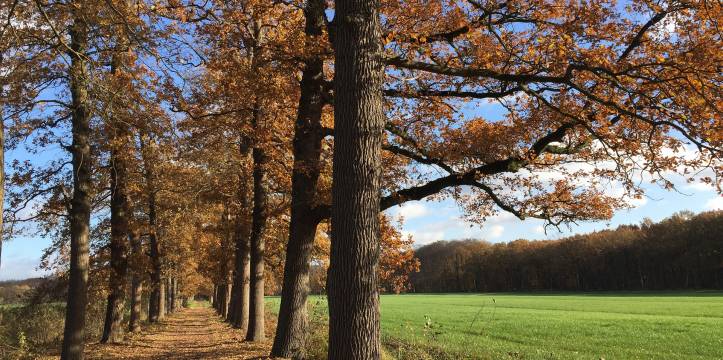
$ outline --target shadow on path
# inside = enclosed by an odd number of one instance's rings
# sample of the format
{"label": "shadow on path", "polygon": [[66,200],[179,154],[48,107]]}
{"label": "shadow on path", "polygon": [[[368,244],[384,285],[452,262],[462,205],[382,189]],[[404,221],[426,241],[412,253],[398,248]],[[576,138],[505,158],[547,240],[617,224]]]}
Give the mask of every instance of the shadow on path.
{"label": "shadow on path", "polygon": [[[131,359],[135,360],[168,359],[188,360],[195,359],[256,359],[265,357],[269,353],[271,344],[270,339],[262,343],[251,343],[243,341],[245,335],[242,331],[232,328],[226,323],[210,308],[196,308],[194,309],[185,309],[169,316],[159,325],[146,329],[140,334],[129,335],[123,344],[89,344],[86,348],[86,359],[100,360],[113,359]],[[267,333],[267,339],[274,334]]]}

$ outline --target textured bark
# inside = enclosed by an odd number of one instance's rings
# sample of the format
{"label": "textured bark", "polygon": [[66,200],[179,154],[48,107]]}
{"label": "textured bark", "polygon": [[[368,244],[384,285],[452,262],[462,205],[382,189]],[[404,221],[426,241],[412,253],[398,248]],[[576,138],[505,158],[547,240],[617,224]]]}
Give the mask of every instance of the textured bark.
{"label": "textured bark", "polygon": [[151,289],[149,309],[149,322],[157,322],[163,319],[165,314],[165,291],[162,276],[162,268],[160,248],[157,232],[157,202],[156,175],[154,163],[155,159],[151,159],[150,149],[148,149],[150,139],[146,134],[141,134],[140,141],[143,164],[145,170],[144,175],[146,183],[146,191],[148,211],[149,227],[149,238],[150,254],[152,266],[151,275]]}
{"label": "textured bark", "polygon": [[167,277],[164,282],[165,288],[166,302],[165,300],[166,306],[166,314],[170,314],[172,312],[173,304],[172,294],[173,294],[172,282],[172,278],[171,277]]}
{"label": "textured bark", "polygon": [[73,192],[70,213],[70,271],[61,359],[83,359],[85,314],[86,313],[89,260],[89,239],[91,204],[92,179],[91,170],[92,156],[90,142],[90,114],[88,89],[89,77],[85,55],[88,43],[88,29],[82,15],[76,14],[70,30],[71,42],[69,78],[72,103],[72,144],[71,149],[73,169]]}
{"label": "textured bark", "polygon": [[380,24],[378,10],[379,2],[374,0],[337,0],[336,4],[334,44],[336,70],[334,83],[335,117],[332,201],[330,266],[328,276],[329,326],[329,359],[380,359],[378,292],[376,271],[379,255],[379,223],[381,164],[381,151],[384,123],[382,92],[383,68],[381,57]]}
{"label": "textured bark", "polygon": [[213,293],[211,299],[211,303],[213,308],[217,310],[218,310],[218,285],[214,284],[213,287]]}
{"label": "textured bark", "polygon": [[[235,242],[235,254],[231,305],[229,321],[233,327],[238,329],[247,330],[249,321],[250,281],[250,254],[249,233],[250,227],[247,220],[248,216],[247,211],[251,206],[251,200],[249,187],[245,180],[245,176],[241,175],[239,178],[239,187],[237,195],[239,200],[240,208],[235,220],[234,238]],[[250,157],[251,153],[250,140],[246,136],[241,136],[239,150],[242,161],[251,161]]]}
{"label": "textured bark", "polygon": [[231,279],[229,275],[228,282],[224,288],[225,292],[224,297],[226,299],[226,303],[224,308],[222,310],[222,315],[224,319],[228,319],[229,315],[230,305],[232,292],[232,288]]}
{"label": "textured bark", "polygon": [[[323,138],[321,120],[324,103],[324,84],[323,59],[320,54],[314,54],[310,51],[311,55],[305,62],[300,85],[301,92],[293,142],[294,164],[292,172],[291,216],[285,263],[281,302],[276,331],[271,355],[276,357],[293,358],[304,358],[304,346],[308,330],[307,300],[309,292],[309,274],[312,248],[317,228],[320,220],[315,214],[315,201],[320,168],[321,143]],[[322,34],[325,8],[324,0],[311,0],[306,2],[304,11],[306,22],[305,31],[307,48],[313,48]]]}
{"label": "textured bark", "polygon": [[[130,130],[124,121],[112,120],[110,143],[114,145],[111,151],[111,174],[110,178],[111,200],[110,204],[111,220],[110,249],[110,260],[111,270],[109,280],[109,290],[104,327],[101,343],[117,343],[123,339],[123,328],[122,324],[124,311],[128,262],[127,258],[129,233],[129,218],[130,213],[127,188],[128,180],[128,165],[125,157],[130,144]],[[115,73],[121,60],[118,56],[114,56],[111,73]]]}
{"label": "textured bark", "polygon": [[[251,247],[251,274],[249,310],[249,324],[246,339],[250,341],[261,341],[265,340],[264,303],[264,257],[265,245],[264,236],[268,214],[268,183],[267,168],[269,159],[264,149],[256,143],[253,152],[254,168],[253,172],[254,190],[254,202],[252,218]],[[257,124],[260,117],[260,111],[257,106],[254,110],[254,117]]]}
{"label": "textured bark", "polygon": [[133,274],[131,282],[131,303],[130,308],[129,327],[129,331],[133,333],[139,332],[141,330],[140,323],[141,318],[142,298],[142,283],[140,277]]}
{"label": "textured bark", "polygon": [[227,313],[228,303],[228,290],[227,292],[228,284],[223,284],[219,285],[218,291],[219,301],[218,312],[220,316],[225,317]]}
{"label": "textured bark", "polygon": [[131,273],[130,315],[128,328],[130,332],[139,332],[141,329],[140,324],[142,308],[143,294],[143,280],[141,267],[142,263],[141,257],[145,255],[142,252],[142,244],[141,239],[137,231],[135,226],[133,226],[129,234],[129,241],[131,245],[131,257],[129,261],[129,266]]}
{"label": "textured bark", "polygon": [[178,280],[175,276],[172,281],[173,293],[173,307],[172,307],[174,312],[178,310],[180,307],[180,302],[179,293],[180,293],[178,285]]}
{"label": "textured bark", "polygon": [[163,320],[165,317],[167,304],[166,299],[166,286],[164,286],[165,282],[165,278],[161,277],[159,280],[159,293],[158,297],[159,299],[158,310],[159,308],[158,317],[158,321]]}

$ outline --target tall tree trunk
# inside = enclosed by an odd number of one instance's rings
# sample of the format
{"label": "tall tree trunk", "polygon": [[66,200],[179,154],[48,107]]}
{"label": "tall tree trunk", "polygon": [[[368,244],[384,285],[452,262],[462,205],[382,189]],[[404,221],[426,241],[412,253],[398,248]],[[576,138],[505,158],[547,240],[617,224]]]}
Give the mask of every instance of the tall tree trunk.
{"label": "tall tree trunk", "polygon": [[122,324],[125,298],[127,269],[128,211],[126,188],[126,165],[119,155],[117,150],[113,150],[111,157],[113,165],[111,171],[111,238],[110,242],[111,270],[105,322],[101,343],[115,343],[121,341],[123,336]]}
{"label": "tall tree trunk", "polygon": [[379,255],[379,225],[381,166],[381,149],[383,137],[384,117],[381,87],[383,79],[382,48],[380,39],[379,0],[337,0],[334,20],[335,78],[334,82],[335,120],[333,170],[330,267],[328,272],[329,312],[329,359],[380,359],[378,288],[376,271]]}
{"label": "tall tree trunk", "polygon": [[141,330],[140,323],[141,316],[142,290],[142,282],[139,276],[133,274],[131,282],[131,301],[130,310],[129,327],[129,331],[133,333],[139,332]]}
{"label": "tall tree trunk", "polygon": [[[241,329],[247,331],[249,319],[250,267],[250,253],[248,217],[248,210],[251,206],[251,198],[249,195],[249,187],[246,178],[243,174],[239,174],[239,187],[237,195],[239,200],[239,210],[235,220],[234,238],[235,242],[235,254],[231,305],[229,321],[234,328]],[[250,139],[245,136],[241,136],[239,149],[240,151],[241,161],[248,161],[251,154]]]}
{"label": "tall tree trunk", "polygon": [[143,163],[146,186],[147,203],[148,208],[150,256],[152,265],[151,276],[151,289],[149,309],[149,322],[158,322],[164,318],[165,312],[165,294],[162,273],[162,268],[160,248],[157,229],[157,204],[156,174],[154,163],[155,159],[151,158],[149,146],[151,141],[147,134],[142,133],[140,137],[141,152]]}
{"label": "tall tree trunk", "polygon": [[142,285],[141,267],[142,245],[140,236],[135,225],[133,225],[129,234],[129,241],[131,245],[131,258],[129,262],[131,273],[131,293],[130,298],[131,302],[130,306],[129,331],[135,333],[141,330],[140,324],[143,295],[142,297],[143,290]]}
{"label": "tall tree trunk", "polygon": [[303,358],[305,341],[308,330],[307,300],[309,292],[309,274],[312,248],[320,218],[315,215],[315,203],[320,167],[321,146],[323,137],[321,119],[324,102],[323,96],[324,88],[323,57],[319,54],[314,54],[312,48],[316,46],[323,32],[325,4],[324,0],[308,0],[304,11],[306,22],[305,30],[306,38],[306,47],[311,50],[309,57],[305,62],[300,87],[301,92],[293,142],[294,162],[292,174],[291,214],[289,234],[285,263],[281,302],[274,342],[271,355],[276,357],[295,358]]}
{"label": "tall tree trunk", "polygon": [[224,289],[225,291],[224,298],[226,299],[226,303],[224,308],[222,309],[223,311],[222,316],[223,314],[224,319],[228,319],[230,315],[230,309],[232,293],[232,286],[230,274],[229,274],[226,285]]}
{"label": "tall tree trunk", "polygon": [[83,359],[85,314],[86,314],[89,261],[89,241],[92,183],[91,169],[92,157],[90,142],[90,117],[88,86],[89,80],[85,54],[88,46],[88,29],[82,15],[74,14],[75,18],[70,30],[72,50],[69,54],[71,61],[69,72],[70,89],[72,101],[72,135],[73,139],[71,148],[73,169],[73,192],[70,213],[70,268],[68,292],[61,359]]}
{"label": "tall tree trunk", "polygon": [[[249,314],[249,324],[246,339],[250,341],[261,341],[265,340],[264,305],[264,260],[265,242],[264,237],[268,213],[268,183],[267,168],[269,159],[261,143],[257,140],[253,150],[253,175],[254,201],[252,219],[251,246],[251,284]],[[262,117],[260,107],[257,99],[253,112],[254,125],[259,127]]]}
{"label": "tall tree trunk", "polygon": [[175,276],[172,280],[173,294],[172,299],[174,300],[172,301],[173,305],[172,308],[175,313],[179,308],[179,297],[178,280]]}
{"label": "tall tree trunk", "polygon": [[[130,144],[130,131],[127,124],[123,120],[112,119],[111,128],[111,175],[110,179],[111,197],[110,209],[111,213],[110,258],[111,271],[109,279],[109,290],[104,328],[101,343],[116,343],[121,341],[123,337],[122,323],[124,310],[128,264],[127,260],[129,232],[129,218],[130,213],[127,188],[128,176],[128,165],[125,157]],[[113,57],[111,73],[115,74],[122,60],[119,54]]]}
{"label": "tall tree trunk", "polygon": [[172,301],[172,296],[173,292],[172,285],[172,277],[168,276],[170,277],[165,278],[164,285],[165,283],[166,306],[165,311],[166,309],[166,314],[170,314],[172,311],[173,302]]}
{"label": "tall tree trunk", "polygon": [[158,314],[158,321],[165,319],[167,303],[166,298],[166,293],[165,278],[161,277],[159,280],[159,297],[158,295],[159,300],[158,309],[159,309]]}
{"label": "tall tree trunk", "polygon": [[218,312],[221,317],[225,317],[226,315],[227,308],[229,299],[227,297],[228,292],[227,291],[228,284],[223,284],[219,285],[219,303]]}

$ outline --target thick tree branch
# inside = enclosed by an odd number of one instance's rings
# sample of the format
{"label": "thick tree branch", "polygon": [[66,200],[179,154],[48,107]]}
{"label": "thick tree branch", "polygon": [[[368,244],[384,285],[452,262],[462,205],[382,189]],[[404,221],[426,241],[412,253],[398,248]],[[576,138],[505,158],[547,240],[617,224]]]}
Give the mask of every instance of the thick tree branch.
{"label": "thick tree branch", "polygon": [[408,60],[401,57],[389,57],[385,59],[386,64],[400,68],[423,71],[437,74],[462,77],[484,77],[506,82],[530,83],[534,82],[547,83],[567,83],[571,76],[571,68],[569,68],[563,76],[542,75],[532,74],[507,74],[488,69],[451,67],[444,65]]}
{"label": "thick tree branch", "polygon": [[389,97],[410,98],[433,97],[450,97],[463,98],[486,99],[496,99],[515,94],[517,92],[522,91],[522,87],[514,87],[507,90],[499,91],[480,92],[476,91],[434,90],[423,89],[410,91],[402,91],[394,89],[387,89],[383,90],[384,95]]}

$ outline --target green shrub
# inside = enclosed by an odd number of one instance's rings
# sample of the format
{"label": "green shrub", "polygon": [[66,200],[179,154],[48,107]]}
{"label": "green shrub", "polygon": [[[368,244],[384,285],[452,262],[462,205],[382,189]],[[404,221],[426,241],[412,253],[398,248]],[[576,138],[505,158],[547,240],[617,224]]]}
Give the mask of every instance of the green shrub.
{"label": "green shrub", "polygon": [[[32,358],[36,355],[56,352],[62,343],[65,312],[65,303],[34,303],[21,306],[10,306],[0,307],[0,359],[19,359]],[[86,325],[86,338],[90,341],[96,341],[101,337],[104,315],[104,307],[102,302],[94,302],[88,306]]]}

